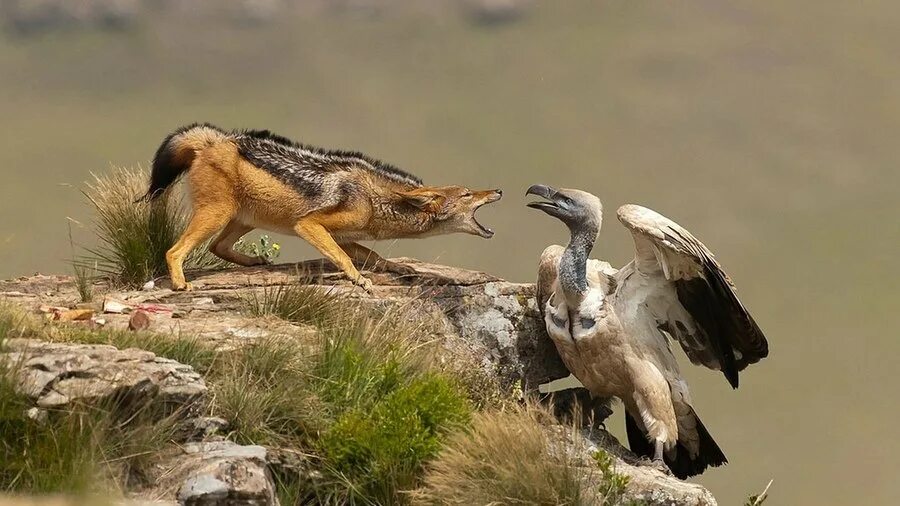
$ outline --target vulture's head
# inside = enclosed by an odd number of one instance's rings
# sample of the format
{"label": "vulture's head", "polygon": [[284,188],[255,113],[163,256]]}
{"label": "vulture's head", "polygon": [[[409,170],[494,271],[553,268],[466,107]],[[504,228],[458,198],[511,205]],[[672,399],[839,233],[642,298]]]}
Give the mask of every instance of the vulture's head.
{"label": "vulture's head", "polygon": [[544,199],[528,203],[528,207],[540,210],[560,220],[574,233],[592,233],[596,235],[600,228],[602,221],[602,205],[598,197],[584,191],[573,189],[557,189],[544,185],[536,184],[528,188],[525,195],[535,195]]}

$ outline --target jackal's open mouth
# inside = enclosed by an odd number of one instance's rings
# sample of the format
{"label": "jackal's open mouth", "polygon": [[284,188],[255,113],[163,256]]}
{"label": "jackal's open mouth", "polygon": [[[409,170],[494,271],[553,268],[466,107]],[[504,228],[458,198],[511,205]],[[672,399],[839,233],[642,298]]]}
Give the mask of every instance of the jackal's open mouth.
{"label": "jackal's open mouth", "polygon": [[[489,238],[493,237],[494,233],[492,229],[481,224],[475,217],[474,212],[473,213],[472,218],[473,223],[478,227],[480,235],[485,238]],[[477,207],[476,210],[477,212]]]}
{"label": "jackal's open mouth", "polygon": [[492,238],[495,232],[490,228],[483,225],[476,219],[475,215],[480,208],[488,204],[498,201],[502,196],[502,191],[498,189],[493,191],[491,197],[480,204],[472,210],[471,220],[478,229],[479,235],[485,238]]}

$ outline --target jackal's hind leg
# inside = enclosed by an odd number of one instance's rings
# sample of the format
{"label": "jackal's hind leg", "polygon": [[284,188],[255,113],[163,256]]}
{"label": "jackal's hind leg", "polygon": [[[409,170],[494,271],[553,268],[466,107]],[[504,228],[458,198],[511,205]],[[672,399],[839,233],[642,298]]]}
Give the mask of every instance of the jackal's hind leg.
{"label": "jackal's hind leg", "polygon": [[377,270],[395,273],[403,276],[414,275],[418,272],[412,267],[385,259],[376,252],[364,246],[354,242],[339,244],[347,253],[351,258],[356,266],[364,270]]}
{"label": "jackal's hind leg", "polygon": [[183,262],[187,255],[194,249],[228,224],[233,213],[230,209],[215,207],[198,207],[194,211],[189,223],[181,237],[166,253],[166,259],[170,274],[173,290],[191,290],[191,285],[185,281],[183,270]]}
{"label": "jackal's hind leg", "polygon": [[302,218],[294,227],[295,233],[309,243],[346,274],[353,283],[368,291],[372,290],[372,282],[367,278],[361,275],[346,252],[341,248],[323,225],[311,218]]}
{"label": "jackal's hind leg", "polygon": [[243,236],[252,230],[253,227],[239,222],[236,220],[231,220],[225,228],[219,235],[210,245],[209,250],[218,257],[229,262],[242,266],[250,266],[265,265],[269,263],[264,257],[252,257],[238,252],[233,249],[235,243]]}

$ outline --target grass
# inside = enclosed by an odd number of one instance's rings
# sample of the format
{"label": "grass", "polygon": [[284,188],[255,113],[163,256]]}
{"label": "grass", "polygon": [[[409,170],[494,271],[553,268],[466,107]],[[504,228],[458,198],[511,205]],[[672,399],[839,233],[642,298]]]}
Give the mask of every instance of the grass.
{"label": "grass", "polygon": [[281,504],[405,504],[405,491],[417,487],[424,463],[436,455],[447,435],[467,425],[472,409],[463,386],[454,378],[438,370],[432,343],[424,338],[422,323],[401,313],[403,308],[376,315],[331,293],[300,285],[290,285],[265,291],[248,301],[247,311],[255,315],[276,315],[291,321],[317,325],[317,336],[301,342],[282,339],[265,340],[223,360],[222,374],[209,377],[214,394],[213,412],[233,422],[232,438],[240,442],[252,442],[291,448],[307,456],[317,478],[312,480],[305,474],[284,468],[276,472]]}
{"label": "grass", "polygon": [[352,301],[341,295],[330,290],[326,291],[319,287],[309,285],[301,282],[302,276],[298,275],[298,283],[278,286],[268,286],[259,291],[251,291],[245,300],[245,309],[251,316],[276,316],[287,321],[297,323],[324,326],[337,317],[338,312],[346,311],[348,305],[352,305]]}
{"label": "grass", "polygon": [[75,280],[75,285],[79,295],[81,302],[91,302],[93,299],[93,284],[96,274],[96,264],[92,267],[88,266],[85,262],[74,261],[72,265],[73,272]]}
{"label": "grass", "polygon": [[[142,480],[153,455],[171,439],[176,429],[177,414],[160,420],[151,416],[149,405],[134,407],[126,412],[119,409],[114,400],[100,405],[73,405],[66,408],[47,411],[45,417],[31,418],[27,410],[32,407],[30,400],[17,391],[14,381],[16,364],[0,363],[0,444],[0,492],[41,494],[106,495],[120,493],[124,484]],[[4,338],[9,327],[0,328],[0,342]],[[0,321],[5,321],[10,312],[4,309]]]}
{"label": "grass", "polygon": [[[413,503],[419,505],[455,504],[566,505],[622,505],[622,496],[627,478],[614,472],[611,458],[604,453],[598,453],[596,467],[574,461],[566,442],[552,436],[542,424],[553,419],[551,415],[542,409],[531,405],[508,410],[477,413],[468,432],[454,435],[434,462],[429,465],[425,475],[423,487],[413,493]],[[593,485],[598,482],[603,485],[599,488]]]}
{"label": "grass", "polygon": [[[78,262],[83,266],[95,265],[97,270],[112,281],[122,285],[136,286],[167,273],[165,253],[177,240],[186,226],[186,214],[170,191],[166,192],[152,202],[134,202],[137,198],[145,192],[149,179],[147,172],[140,168],[115,168],[111,173],[102,176],[94,175],[94,180],[82,191],[95,213],[94,225],[98,241],[97,246],[87,249],[87,255]],[[204,245],[191,252],[185,262],[185,268],[211,268],[225,265],[224,261],[211,254]]]}

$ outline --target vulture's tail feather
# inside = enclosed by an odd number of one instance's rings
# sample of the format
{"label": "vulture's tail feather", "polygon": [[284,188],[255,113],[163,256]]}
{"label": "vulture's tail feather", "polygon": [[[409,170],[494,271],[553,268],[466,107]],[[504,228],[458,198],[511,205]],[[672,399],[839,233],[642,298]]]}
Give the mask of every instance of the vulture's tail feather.
{"label": "vulture's tail feather", "polygon": [[[727,458],[707,430],[697,415],[693,413],[696,421],[696,425],[699,438],[699,453],[692,458],[689,454],[688,449],[679,441],[672,456],[664,454],[664,461],[675,476],[682,479],[701,474],[709,467],[716,467],[727,463]],[[634,418],[626,412],[626,430],[631,451],[640,456],[653,459],[654,450],[653,445],[648,441],[647,437]]]}

